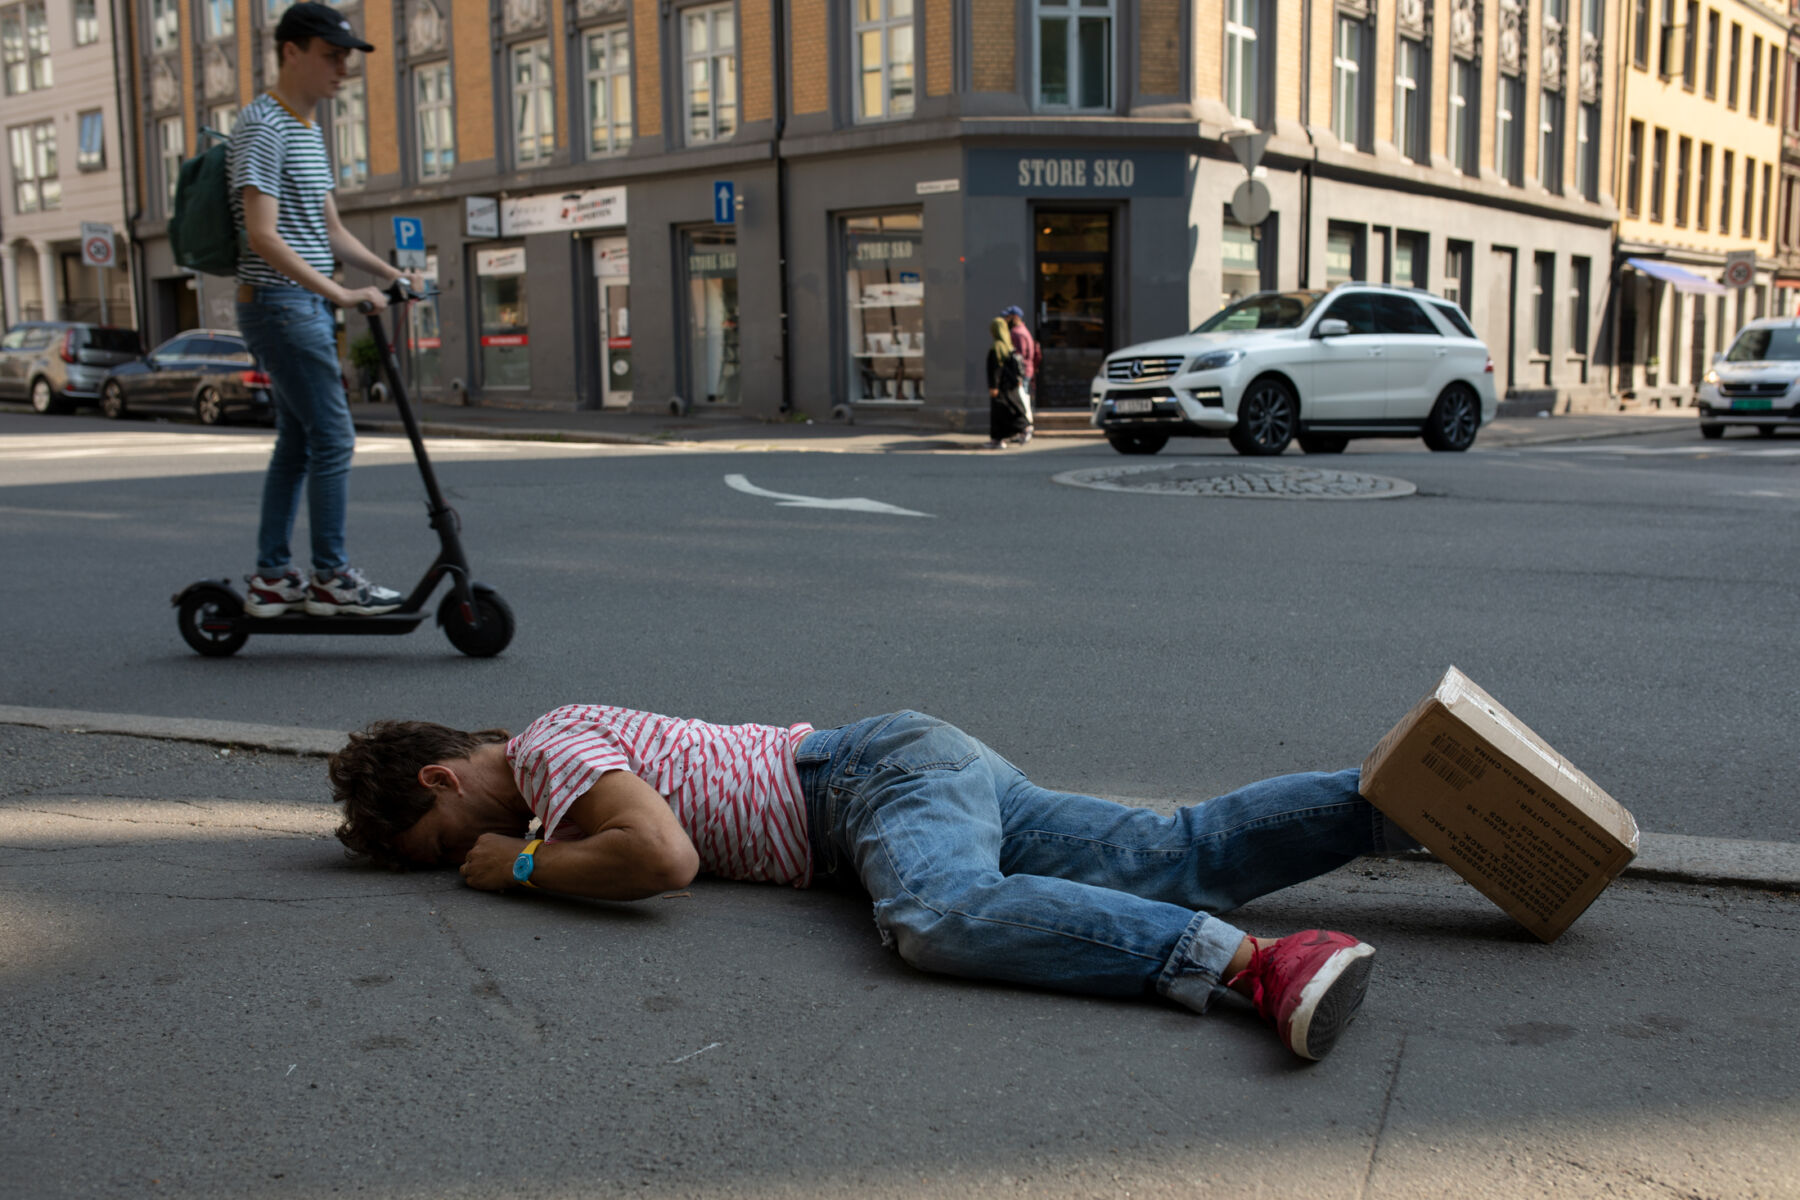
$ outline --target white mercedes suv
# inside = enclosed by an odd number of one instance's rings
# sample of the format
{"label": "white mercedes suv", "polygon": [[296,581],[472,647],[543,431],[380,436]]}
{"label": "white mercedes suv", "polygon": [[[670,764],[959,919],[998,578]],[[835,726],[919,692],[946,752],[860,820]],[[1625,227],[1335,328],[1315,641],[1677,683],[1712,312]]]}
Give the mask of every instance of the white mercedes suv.
{"label": "white mercedes suv", "polygon": [[1778,428],[1800,428],[1800,318],[1762,318],[1743,327],[1727,352],[1715,357],[1712,368],[1705,374],[1695,396],[1703,438],[1719,439],[1728,425],[1752,426],[1763,436],[1772,436]]}
{"label": "white mercedes suv", "polygon": [[1344,283],[1330,289],[1257,293],[1226,307],[1188,334],[1111,352],[1091,388],[1091,422],[1121,454],[1155,454],[1174,436],[1227,436],[1240,455],[1279,455],[1296,439],[1306,453],[1338,453],[1352,437],[1421,436],[1433,451],[1463,451],[1472,444],[1480,426],[1494,420],[1497,403],[1492,359],[1456,304],[1421,291],[1380,284]]}

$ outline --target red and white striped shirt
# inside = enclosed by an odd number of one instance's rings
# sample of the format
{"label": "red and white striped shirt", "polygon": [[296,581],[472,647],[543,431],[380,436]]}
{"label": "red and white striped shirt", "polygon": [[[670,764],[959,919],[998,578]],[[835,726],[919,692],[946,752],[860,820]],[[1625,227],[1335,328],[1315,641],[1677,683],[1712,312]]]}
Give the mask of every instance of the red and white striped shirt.
{"label": "red and white striped shirt", "polygon": [[507,744],[506,753],[519,788],[539,820],[546,840],[558,840],[558,827],[571,804],[610,770],[626,770],[642,779],[664,796],[698,851],[702,869],[725,878],[809,885],[812,874],[805,803],[795,765],[794,748],[813,726],[720,725],[609,706],[568,705],[542,716]]}

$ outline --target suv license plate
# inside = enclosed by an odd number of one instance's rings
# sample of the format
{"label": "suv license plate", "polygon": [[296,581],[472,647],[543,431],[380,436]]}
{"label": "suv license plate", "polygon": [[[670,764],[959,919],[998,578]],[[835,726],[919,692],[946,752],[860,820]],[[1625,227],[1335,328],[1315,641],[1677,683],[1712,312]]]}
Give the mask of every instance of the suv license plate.
{"label": "suv license plate", "polygon": [[1738,399],[1733,401],[1732,407],[1734,411],[1771,411],[1773,404],[1772,400],[1765,399]]}
{"label": "suv license plate", "polygon": [[1118,414],[1146,414],[1153,411],[1154,404],[1153,400],[1146,398],[1128,398],[1113,401],[1113,411]]}

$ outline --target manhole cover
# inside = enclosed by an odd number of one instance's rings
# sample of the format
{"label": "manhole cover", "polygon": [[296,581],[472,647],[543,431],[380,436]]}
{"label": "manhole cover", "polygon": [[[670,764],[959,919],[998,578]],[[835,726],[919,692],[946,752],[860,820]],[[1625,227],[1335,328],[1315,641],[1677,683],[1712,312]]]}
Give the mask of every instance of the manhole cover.
{"label": "manhole cover", "polygon": [[1304,467],[1265,466],[1234,463],[1179,462],[1162,464],[1140,464],[1071,470],[1052,477],[1055,483],[1107,491],[1212,497],[1295,500],[1360,500],[1402,497],[1416,493],[1416,486],[1405,480],[1363,473]]}

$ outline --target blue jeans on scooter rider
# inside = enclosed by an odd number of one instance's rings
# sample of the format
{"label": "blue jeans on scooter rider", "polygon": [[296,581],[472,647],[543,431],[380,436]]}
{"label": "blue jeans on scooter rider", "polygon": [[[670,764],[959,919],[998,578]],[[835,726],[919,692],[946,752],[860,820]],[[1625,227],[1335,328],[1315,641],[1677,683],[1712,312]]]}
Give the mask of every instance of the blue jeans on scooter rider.
{"label": "blue jeans on scooter rider", "polygon": [[[343,227],[332,199],[333,172],[320,129],[307,115],[339,91],[351,51],[373,52],[335,8],[306,1],[287,8],[274,33],[279,65],[276,83],[239,113],[227,154],[234,221],[243,234],[237,276],[237,322],[253,354],[271,379],[277,438],[264,484],[255,572],[248,576],[247,614],[270,617],[299,609],[315,615],[376,615],[400,607],[400,593],[371,583],[349,563],[345,546],[348,476],[354,445],[354,431],[337,356],[332,304],[345,309],[367,301],[379,312],[387,303],[379,288],[348,289],[331,278],[339,260],[388,283],[402,276]],[[312,574],[307,578],[292,562],[290,541],[303,487],[308,499]]]}

